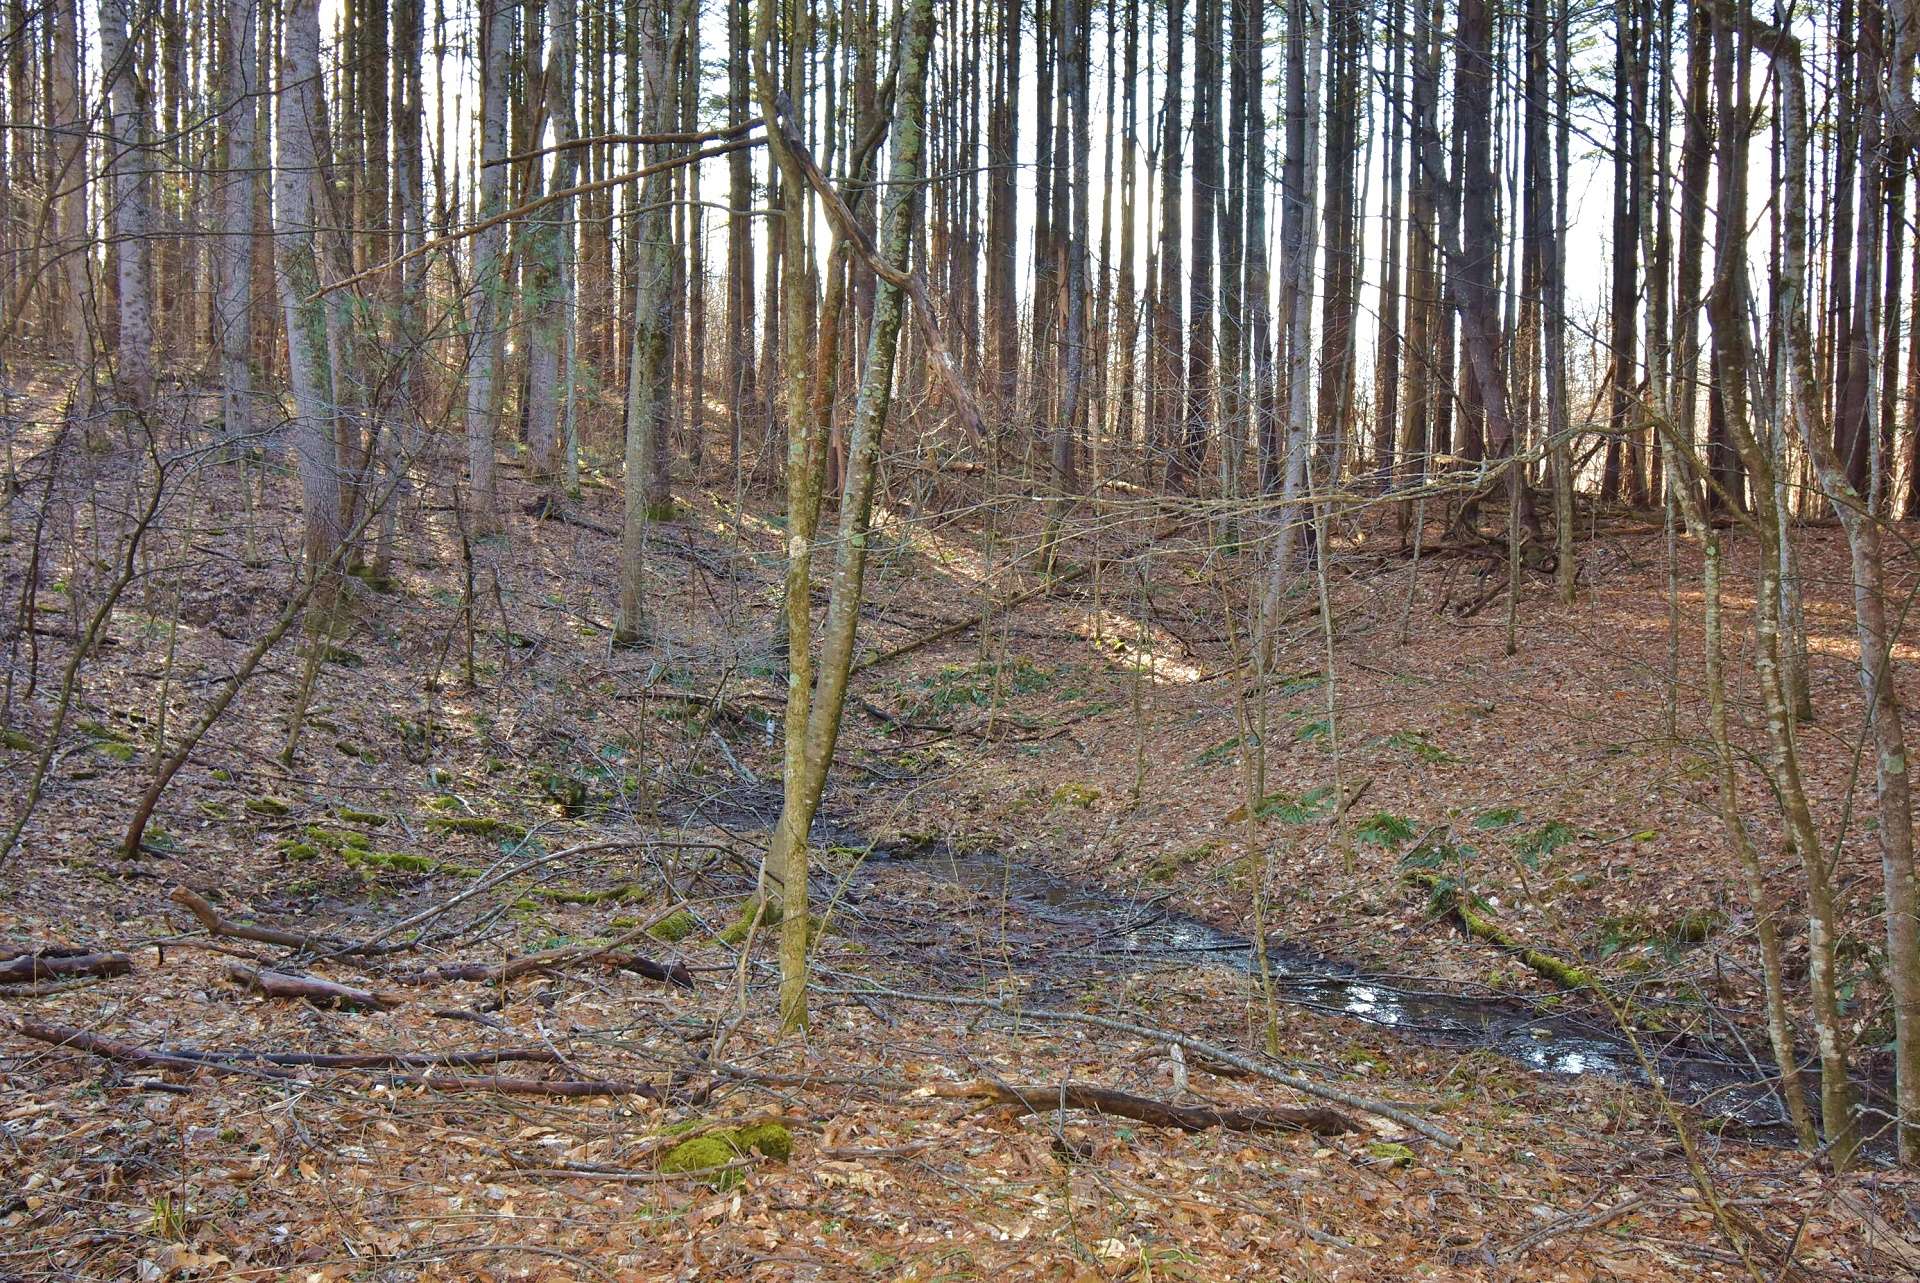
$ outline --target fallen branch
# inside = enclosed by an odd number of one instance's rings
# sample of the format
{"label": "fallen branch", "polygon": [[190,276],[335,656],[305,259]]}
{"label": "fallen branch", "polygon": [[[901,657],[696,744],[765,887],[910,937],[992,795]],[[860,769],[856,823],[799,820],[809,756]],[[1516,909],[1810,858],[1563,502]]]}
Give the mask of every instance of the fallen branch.
{"label": "fallen branch", "polygon": [[134,968],[130,955],[116,952],[96,952],[51,946],[0,961],[0,984],[28,983],[48,979],[79,977],[107,977],[127,974]]}
{"label": "fallen branch", "polygon": [[87,1052],[115,1062],[150,1067],[223,1073],[280,1080],[299,1080],[297,1075],[277,1068],[248,1065],[208,1059],[201,1053],[152,1050],[73,1027],[0,1014],[0,1026],[28,1039]]}
{"label": "fallen branch", "polygon": [[[282,1066],[351,1069],[417,1065],[423,1060],[452,1066],[481,1064],[511,1059],[539,1060],[553,1053],[518,1049],[495,1052],[450,1053],[441,1057],[375,1053],[334,1057],[301,1053],[241,1052],[209,1052],[186,1049],[149,1049],[73,1027],[0,1014],[0,1027],[31,1040],[87,1052],[115,1062],[153,1068],[211,1072],[297,1082],[306,1081]],[[444,1091],[486,1091],[566,1097],[634,1096],[659,1100],[673,1098],[699,1104],[710,1090],[703,1083],[684,1093],[638,1081],[608,1080],[537,1080],[494,1075],[464,1076],[428,1073],[391,1074],[390,1081]]]}
{"label": "fallen branch", "polygon": [[355,1010],[389,1010],[404,1001],[399,997],[309,977],[247,967],[238,963],[228,965],[226,976],[242,987],[272,998],[306,1001],[316,1006]]}
{"label": "fallen branch", "polygon": [[1404,1108],[1370,1099],[1266,1065],[1218,1045],[1177,1032],[1085,1012],[1009,1005],[993,999],[915,992],[870,985],[844,989],[821,988],[821,992],[834,995],[871,998],[884,997],[899,1000],[986,1010],[1024,1021],[1053,1021],[1097,1027],[1175,1046],[1332,1103],[1388,1119],[1447,1148],[1460,1149],[1461,1139]]}
{"label": "fallen branch", "polygon": [[300,952],[325,952],[335,955],[389,953],[400,952],[413,947],[409,944],[381,945],[350,945],[333,938],[235,922],[220,915],[208,901],[185,886],[178,886],[170,893],[170,899],[188,909],[211,936],[245,940],[278,946]]}
{"label": "fallen branch", "polygon": [[1409,876],[1409,881],[1432,892],[1438,908],[1455,921],[1467,935],[1491,944],[1512,956],[1540,976],[1566,989],[1579,990],[1598,990],[1599,985],[1592,973],[1579,966],[1530,946],[1481,914],[1457,886],[1432,874],[1416,873]]}
{"label": "fallen branch", "polygon": [[240,1050],[182,1053],[190,1058],[225,1063],[257,1063],[285,1067],[309,1067],[335,1069],[395,1069],[466,1068],[511,1062],[560,1063],[561,1057],[555,1052],[541,1047],[436,1053],[299,1053]]}
{"label": "fallen branch", "polygon": [[1068,1083],[1062,1086],[1012,1086],[986,1081],[978,1081],[960,1086],[935,1088],[935,1095],[952,1098],[980,1098],[1014,1106],[1025,1113],[1040,1114],[1063,1107],[1114,1116],[1152,1125],[1196,1132],[1215,1128],[1254,1133],[1304,1131],[1320,1135],[1339,1135],[1359,1130],[1357,1123],[1342,1113],[1328,1108],[1272,1107],[1247,1110],[1178,1105],[1103,1087]]}
{"label": "fallen branch", "polygon": [[853,671],[863,671],[883,665],[939,641],[983,624],[995,615],[1016,608],[1087,576],[1094,566],[1089,563],[1056,577],[1051,578],[1037,587],[989,605],[976,614],[947,624],[927,634],[882,653],[862,660],[853,666]]}
{"label": "fallen branch", "polygon": [[1615,1204],[1584,1215],[1565,1217],[1533,1233],[1502,1254],[1509,1260],[1517,1260],[1547,1242],[1559,1237],[1604,1228],[1623,1218],[1643,1210],[1647,1200],[1641,1197],[1630,1197]]}
{"label": "fallen branch", "polygon": [[393,1074],[393,1081],[448,1092],[483,1091],[511,1094],[541,1095],[567,1098],[635,1096],[657,1100],[666,1098],[665,1090],[646,1082],[615,1080],[547,1080],[514,1078],[497,1075],[473,1076],[452,1076],[432,1074]]}
{"label": "fallen branch", "polygon": [[[448,963],[399,976],[404,983],[425,984],[449,981],[504,982],[534,972],[553,970],[563,965],[587,961],[607,955],[644,936],[662,921],[685,908],[678,903],[639,925],[602,944],[565,946],[520,956],[498,964],[468,963]],[[630,955],[609,964],[688,989],[696,987],[692,976],[683,963],[662,964],[638,955]]]}

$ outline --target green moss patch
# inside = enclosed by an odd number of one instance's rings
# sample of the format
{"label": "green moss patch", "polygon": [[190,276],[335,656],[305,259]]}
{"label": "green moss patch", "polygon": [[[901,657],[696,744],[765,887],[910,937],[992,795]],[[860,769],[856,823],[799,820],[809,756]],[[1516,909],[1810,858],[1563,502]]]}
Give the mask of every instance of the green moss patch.
{"label": "green moss patch", "polygon": [[723,1170],[736,1160],[756,1153],[773,1161],[784,1162],[791,1158],[792,1136],[787,1125],[776,1122],[768,1122],[743,1128],[728,1128],[712,1131],[677,1144],[662,1155],[658,1169],[664,1173],[705,1175],[709,1184],[718,1189],[733,1188],[745,1179],[739,1170]]}
{"label": "green moss patch", "polygon": [[349,867],[363,870],[380,870],[426,874],[442,874],[470,878],[481,877],[482,869],[413,853],[394,851],[375,851],[357,847],[343,849],[341,855]]}
{"label": "green moss patch", "polygon": [[648,934],[654,938],[669,943],[676,943],[684,939],[694,931],[698,924],[692,914],[685,910],[680,910],[663,919],[648,929]]}

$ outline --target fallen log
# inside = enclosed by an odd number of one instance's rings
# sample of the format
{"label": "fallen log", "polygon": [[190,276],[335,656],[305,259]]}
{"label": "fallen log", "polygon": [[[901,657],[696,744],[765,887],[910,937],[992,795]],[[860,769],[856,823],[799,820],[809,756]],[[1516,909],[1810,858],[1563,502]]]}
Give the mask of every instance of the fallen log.
{"label": "fallen log", "polygon": [[124,953],[91,951],[52,946],[18,955],[0,962],[0,983],[9,984],[28,983],[51,979],[78,977],[108,977],[129,974],[133,969],[132,957]]}
{"label": "fallen log", "polygon": [[1152,1125],[1197,1132],[1214,1128],[1255,1133],[1304,1131],[1319,1135],[1339,1135],[1359,1130],[1356,1121],[1333,1109],[1318,1107],[1270,1107],[1251,1109],[1224,1109],[1207,1106],[1184,1106],[1103,1087],[1083,1084],[1015,1086],[982,1080],[955,1087],[935,1087],[935,1094],[943,1097],[984,1099],[1012,1106],[1030,1115],[1065,1108],[1109,1115]]}
{"label": "fallen log", "polygon": [[1197,1054],[1335,1104],[1388,1119],[1451,1150],[1460,1150],[1462,1140],[1401,1105],[1370,1099],[1286,1070],[1279,1070],[1205,1040],[1171,1030],[1087,1012],[1012,1005],[994,998],[907,991],[874,984],[847,988],[818,987],[818,992],[843,996],[891,999],[988,1011],[1024,1021],[1054,1021],[1100,1028],[1181,1048],[1185,1054]]}
{"label": "fallen log", "polygon": [[609,957],[606,964],[615,969],[633,972],[647,978],[690,990],[696,987],[691,973],[683,962],[677,961],[668,964],[664,964],[637,954],[618,957]]}
{"label": "fallen log", "polygon": [[355,1010],[389,1010],[404,1001],[399,997],[319,979],[262,969],[255,969],[234,962],[228,966],[226,975],[239,986],[273,998],[306,1001],[316,1006]]}

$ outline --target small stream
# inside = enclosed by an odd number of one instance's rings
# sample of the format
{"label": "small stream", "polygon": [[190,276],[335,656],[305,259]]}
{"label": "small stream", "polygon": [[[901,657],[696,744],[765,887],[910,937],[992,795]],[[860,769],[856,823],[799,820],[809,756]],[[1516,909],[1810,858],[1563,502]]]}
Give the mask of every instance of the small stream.
{"label": "small stream", "polygon": [[[814,824],[814,842],[869,852],[840,887],[844,925],[855,938],[970,981],[1014,971],[1035,981],[1042,999],[1083,991],[1088,982],[1153,969],[1208,967],[1254,976],[1259,966],[1251,940],[1160,904],[1113,894],[996,855],[961,853],[936,842],[898,851],[876,846],[845,824],[822,815]],[[1421,989],[1320,957],[1277,938],[1266,947],[1277,1000],[1333,1018],[1359,1021],[1432,1046],[1492,1051],[1542,1074],[1566,1077],[1593,1076],[1639,1086],[1651,1085],[1632,1044],[1612,1024],[1578,1012],[1556,1012],[1522,998]],[[1790,1140],[1789,1123],[1774,1084],[1778,1071],[1764,1048],[1637,1031],[1640,1047],[1671,1095],[1703,1115],[1763,1139]],[[780,805],[777,796],[743,800],[736,794],[727,801],[732,826],[769,829]],[[1860,1098],[1883,1105],[1892,1094],[1879,1082],[1858,1084]],[[1818,1071],[1803,1071],[1810,1096],[1818,1091]]]}
{"label": "small stream", "polygon": [[[1098,891],[1007,860],[932,847],[906,855],[876,850],[852,876],[845,891],[851,918],[906,926],[878,943],[913,946],[944,967],[981,964],[1003,972],[1010,967],[1060,992],[1104,975],[1160,968],[1203,966],[1255,975],[1258,963],[1250,940],[1163,906]],[[1361,1021],[1431,1045],[1492,1050],[1541,1073],[1571,1077],[1592,1075],[1643,1086],[1649,1082],[1630,1044],[1617,1030],[1577,1015],[1551,1012],[1525,1000],[1417,989],[1325,961],[1275,941],[1267,949],[1277,1000],[1334,1017]],[[1750,1059],[1742,1052],[1641,1032],[1640,1045],[1675,1098],[1744,1129],[1770,1131],[1787,1126],[1781,1102],[1767,1081],[1774,1072],[1771,1061]],[[966,912],[956,915],[928,914],[928,898],[959,895]],[[857,939],[872,928],[848,924]]]}

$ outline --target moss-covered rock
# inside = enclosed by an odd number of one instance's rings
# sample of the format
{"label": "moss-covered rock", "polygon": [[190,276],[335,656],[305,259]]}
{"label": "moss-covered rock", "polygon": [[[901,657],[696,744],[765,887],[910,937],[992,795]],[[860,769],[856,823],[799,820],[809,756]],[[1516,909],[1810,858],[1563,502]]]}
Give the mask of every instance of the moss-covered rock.
{"label": "moss-covered rock", "polygon": [[270,818],[285,817],[291,810],[291,804],[280,798],[264,795],[247,799],[243,804],[245,809],[252,814]]}
{"label": "moss-covered rock", "polygon": [[1078,782],[1070,782],[1059,785],[1052,791],[1051,799],[1055,806],[1073,806],[1083,809],[1090,809],[1101,796],[1100,789],[1087,784]]}
{"label": "moss-covered rock", "polygon": [[389,817],[383,813],[364,811],[346,807],[336,808],[335,814],[342,822],[360,825],[364,827],[375,828],[382,827],[389,822]]}
{"label": "moss-covered rock", "polygon": [[792,1150],[792,1137],[790,1129],[783,1123],[770,1121],[737,1130],[729,1135],[730,1142],[738,1153],[757,1152],[770,1159],[784,1163],[790,1158]]}
{"label": "moss-covered rock", "polygon": [[1385,1141],[1376,1141],[1368,1144],[1367,1151],[1369,1158],[1393,1167],[1401,1168],[1412,1167],[1416,1157],[1414,1151],[1404,1144]]}
{"label": "moss-covered rock", "polygon": [[661,1158],[659,1169],[664,1173],[707,1174],[708,1182],[716,1188],[724,1189],[739,1184],[742,1179],[740,1172],[721,1170],[738,1156],[722,1135],[710,1134],[684,1141],[667,1151]]}
{"label": "moss-covered rock", "polygon": [[0,745],[12,751],[31,751],[36,747],[32,739],[24,733],[15,730],[5,729],[0,731]]}
{"label": "moss-covered rock", "polygon": [[722,1170],[737,1159],[757,1154],[777,1162],[786,1162],[792,1154],[792,1134],[785,1123],[769,1121],[742,1128],[723,1128],[707,1132],[679,1143],[663,1153],[658,1169],[665,1173],[706,1174],[710,1184],[722,1189],[738,1185],[743,1178],[739,1170]]}

